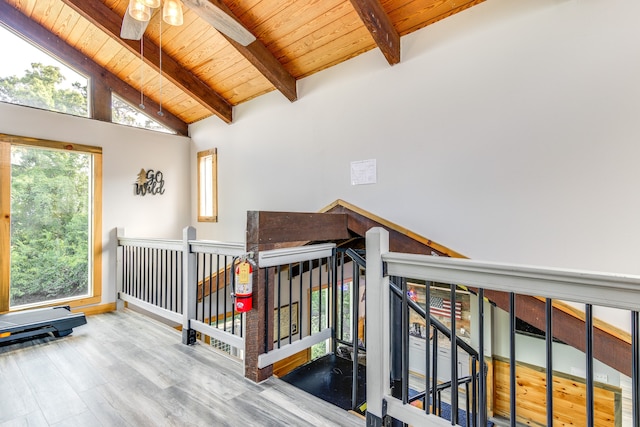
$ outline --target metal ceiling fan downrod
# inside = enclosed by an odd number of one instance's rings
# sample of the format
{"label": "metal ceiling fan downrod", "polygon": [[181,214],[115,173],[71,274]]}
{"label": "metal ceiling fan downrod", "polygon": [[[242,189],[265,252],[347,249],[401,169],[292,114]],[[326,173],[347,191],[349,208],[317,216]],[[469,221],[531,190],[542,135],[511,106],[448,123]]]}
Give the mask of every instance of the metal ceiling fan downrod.
{"label": "metal ceiling fan downrod", "polygon": [[[163,8],[162,18],[160,21],[159,44],[159,72],[160,76],[159,89],[159,110],[157,114],[162,117],[164,113],[162,110],[162,87],[163,83],[162,64],[162,21],[174,26],[179,26],[183,24],[183,15],[182,6],[180,0],[165,0]],[[138,21],[147,22],[151,19],[151,9],[155,9],[161,7],[161,0],[130,0],[128,10],[129,15]],[[139,107],[143,110],[145,109],[144,100],[144,35],[140,39],[141,72],[140,93],[140,102]]]}

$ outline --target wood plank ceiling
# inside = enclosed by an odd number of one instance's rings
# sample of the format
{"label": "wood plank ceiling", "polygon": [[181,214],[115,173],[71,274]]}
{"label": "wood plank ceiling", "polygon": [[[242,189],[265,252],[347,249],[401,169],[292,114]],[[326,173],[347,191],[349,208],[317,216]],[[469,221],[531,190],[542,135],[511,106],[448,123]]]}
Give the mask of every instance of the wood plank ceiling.
{"label": "wood plank ceiling", "polygon": [[[213,115],[232,123],[234,106],[277,89],[292,102],[297,99],[296,81],[378,47],[391,66],[400,61],[400,37],[480,3],[485,0],[209,0],[213,4],[237,20],[256,37],[256,41],[244,47],[219,32],[186,5],[208,0],[189,0],[184,2],[184,25],[176,27],[161,23],[161,9],[156,9],[143,38],[144,62],[140,54],[141,42],[124,40],[119,37],[121,23],[128,6],[128,0],[0,0],[0,23],[32,40],[72,65],[78,67],[109,91],[113,91],[134,105],[140,104],[140,89],[144,91],[145,103],[153,112],[161,106],[166,115],[161,121],[184,134],[187,125]],[[159,65],[162,58],[162,74]]]}

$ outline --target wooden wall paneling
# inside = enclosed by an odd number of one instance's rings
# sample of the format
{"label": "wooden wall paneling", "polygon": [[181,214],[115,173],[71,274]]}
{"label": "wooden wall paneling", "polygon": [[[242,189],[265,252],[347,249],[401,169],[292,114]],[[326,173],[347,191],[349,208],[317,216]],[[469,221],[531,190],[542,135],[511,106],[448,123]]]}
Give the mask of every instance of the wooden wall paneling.
{"label": "wooden wall paneling", "polygon": [[387,10],[391,19],[401,35],[405,35],[445,18],[452,15],[460,12],[474,5],[484,2],[486,0],[468,0],[463,3],[453,7],[448,0],[441,0],[429,2],[419,1],[414,0],[395,9],[391,9],[396,2],[392,0],[387,0],[382,2]]}
{"label": "wooden wall paneling", "polygon": [[91,25],[87,25],[84,31],[74,45],[75,48],[86,55],[90,55],[94,61],[102,65],[99,58],[100,50],[109,38],[106,34],[95,27]]}
{"label": "wooden wall paneling", "polygon": [[246,64],[243,60],[243,63],[238,65],[232,70],[227,71],[234,71],[227,77],[223,79],[216,85],[224,96],[228,99],[230,104],[234,105],[247,100],[253,98],[257,92],[264,93],[265,90],[270,91],[275,87],[254,67],[250,64]]}
{"label": "wooden wall paneling", "polygon": [[[201,49],[184,58],[186,66],[190,67],[193,73],[199,76],[210,85],[216,81],[226,78],[222,73],[226,70],[231,69],[228,75],[232,74],[235,66],[245,67],[248,62],[229,45],[225,45],[213,45],[209,46],[205,49]],[[215,56],[215,61],[210,58]]]}
{"label": "wooden wall paneling", "polygon": [[[517,415],[517,421],[528,424],[546,425],[546,376],[544,368],[519,362],[516,367],[517,385],[516,395]],[[554,419],[562,425],[574,425],[579,426],[586,425],[585,405],[586,387],[584,380],[580,378],[561,373],[554,373],[553,380],[553,393]],[[595,426],[621,426],[621,389],[607,384],[597,383],[594,388]],[[495,404],[495,413],[502,416],[509,417],[509,406],[510,402],[509,387],[509,361],[501,358],[494,358],[495,384],[494,392]]]}
{"label": "wooden wall paneling", "polygon": [[[69,32],[64,35],[61,34],[61,37],[65,39],[69,45],[75,46],[79,41],[83,34],[90,25],[90,22],[85,19],[79,14],[75,11],[72,12],[78,17],[75,25],[69,29]],[[74,10],[67,6],[65,10],[67,9],[70,11]]]}
{"label": "wooden wall paneling", "polygon": [[[623,339],[595,326],[593,332],[594,349],[594,358],[626,375],[631,377],[631,344]],[[578,318],[571,314],[554,307],[553,312],[553,333],[554,337],[581,351],[585,352],[585,323],[583,319]],[[517,317],[541,330],[545,330],[545,303],[534,296],[516,295],[516,301]],[[485,297],[507,312],[509,304],[509,295],[503,292],[484,290]]]}
{"label": "wooden wall paneling", "polygon": [[236,105],[254,98],[260,95],[273,91],[274,87],[261,75],[259,73],[252,78],[248,78],[242,79],[242,83],[235,85],[231,85],[228,91],[222,92],[232,105]]}
{"label": "wooden wall paneling", "polygon": [[[303,25],[291,25],[291,29],[285,32],[280,30],[279,21],[264,27],[263,32],[269,34],[268,41],[265,39],[266,46],[278,57],[282,56],[281,52],[289,50],[287,47],[305,38],[311,50],[316,42],[315,38],[311,36],[316,30],[341,20],[344,16],[354,14],[354,10],[348,2],[338,1],[336,7],[326,8],[319,8],[313,7],[314,13],[305,14],[306,23]],[[290,23],[295,24],[295,17],[294,20]]]}
{"label": "wooden wall paneling", "polygon": [[320,5],[316,1],[299,1],[291,4],[277,13],[270,15],[269,19],[263,20],[253,26],[254,34],[260,39],[269,40],[267,46],[272,50],[278,46],[282,46],[290,43],[290,42],[310,33],[315,28],[321,27],[341,16],[351,11],[350,5],[342,0],[323,0]]}
{"label": "wooden wall paneling", "polygon": [[32,13],[32,17],[43,26],[48,27],[54,23],[57,19],[60,13],[63,8],[63,4],[55,1],[37,1]]}
{"label": "wooden wall paneling", "polygon": [[[270,21],[275,16],[283,14],[290,4],[295,4],[299,2],[283,2],[265,1],[261,0],[257,1],[244,1],[239,1],[225,2],[230,10],[234,11],[234,15],[248,28],[257,36],[261,33],[260,29],[260,25],[266,21]],[[238,12],[241,7],[242,11]]]}
{"label": "wooden wall paneling", "polygon": [[[354,10],[353,15],[348,15],[336,22],[320,29],[301,40],[295,42],[276,54],[284,65],[295,78],[300,79],[372,49],[376,46],[370,34],[363,25]],[[335,38],[334,32],[344,32],[343,40]],[[346,33],[345,29],[351,30]]]}
{"label": "wooden wall paneling", "polygon": [[180,61],[186,69],[187,68],[204,80],[212,77],[210,76],[204,76],[196,70],[212,64],[227,63],[231,60],[220,56],[228,49],[228,56],[233,56],[233,62],[241,61],[243,58],[236,53],[234,54],[233,50],[229,44],[217,41],[223,36],[217,34],[211,35],[215,30],[211,29],[198,39],[195,39],[189,42],[191,51],[181,57]]}
{"label": "wooden wall paneling", "polygon": [[140,60],[139,56],[129,55],[127,50],[121,46],[118,51],[114,51],[111,59],[105,64],[105,68],[110,69],[116,75],[122,75],[122,70],[128,67],[133,67],[137,64],[139,65],[141,60]]}
{"label": "wooden wall paneling", "polygon": [[80,15],[71,9],[63,5],[63,6],[56,20],[52,25],[48,26],[53,34],[60,36],[68,34],[78,23],[80,19]]}
{"label": "wooden wall paneling", "polygon": [[306,363],[310,360],[311,353],[311,349],[308,348],[293,355],[274,363],[273,368],[273,375],[280,377],[285,375],[300,366]]}
{"label": "wooden wall paneling", "polygon": [[36,0],[26,0],[24,1],[19,2],[14,6],[20,11],[27,16],[31,17],[32,13],[37,2]]}
{"label": "wooden wall paneling", "polygon": [[189,25],[198,18],[191,12],[185,10],[184,18],[185,22],[183,26],[179,27],[171,27],[172,32],[167,33],[163,32],[163,48],[166,53],[175,57],[178,62],[185,64],[184,57],[189,55],[189,50],[197,51],[199,46],[205,41],[213,45],[221,45],[224,40],[220,37],[212,37],[211,34],[214,30],[206,26],[200,25]]}
{"label": "wooden wall paneling", "polygon": [[212,113],[208,112],[203,113],[202,108],[199,103],[194,103],[192,98],[186,97],[179,103],[182,105],[186,105],[182,111],[182,115],[185,121],[192,122],[204,118],[208,117],[212,115]]}
{"label": "wooden wall paneling", "polygon": [[[92,59],[99,64],[104,67],[110,62],[115,55],[122,55],[126,53],[122,48],[120,44],[111,38],[103,34],[99,37],[99,41],[97,37],[96,39],[95,51],[91,50],[84,52],[87,54],[92,51],[95,52],[92,56]],[[99,47],[98,43],[102,43]]]}

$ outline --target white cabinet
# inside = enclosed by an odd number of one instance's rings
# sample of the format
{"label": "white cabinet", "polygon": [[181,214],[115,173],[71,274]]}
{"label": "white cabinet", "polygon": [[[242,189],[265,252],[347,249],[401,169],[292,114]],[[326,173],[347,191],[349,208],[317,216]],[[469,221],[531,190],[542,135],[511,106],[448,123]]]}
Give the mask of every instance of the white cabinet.
{"label": "white cabinet", "polygon": [[[409,369],[411,373],[417,374],[423,376],[425,375],[426,339],[409,336]],[[437,377],[440,382],[450,381],[451,377],[451,351],[449,342],[447,340],[446,345],[439,345],[437,350],[438,358],[438,373]],[[464,351],[458,350],[458,362],[457,364],[458,378],[469,375],[470,373],[470,362],[468,354]]]}

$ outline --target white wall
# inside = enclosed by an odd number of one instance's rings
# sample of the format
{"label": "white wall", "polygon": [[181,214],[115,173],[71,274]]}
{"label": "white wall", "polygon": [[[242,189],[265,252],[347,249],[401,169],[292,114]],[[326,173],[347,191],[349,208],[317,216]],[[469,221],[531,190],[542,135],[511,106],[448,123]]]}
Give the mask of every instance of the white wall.
{"label": "white wall", "polygon": [[[402,63],[391,68],[377,49],[298,82],[299,100],[291,104],[276,91],[235,108],[235,124],[228,125],[213,117],[190,126],[194,152],[217,146],[219,162],[219,223],[198,225],[199,236],[218,240],[243,241],[247,210],[316,211],[340,198],[475,259],[640,274],[637,249],[640,238],[640,121],[637,116],[640,109],[640,27],[635,19],[640,13],[638,0],[491,0],[402,38]],[[377,185],[350,186],[349,166],[352,160],[377,159]]]}
{"label": "white wall", "polygon": [[[182,229],[189,224],[190,195],[188,190],[189,180],[189,138],[169,135],[24,107],[0,103],[0,133],[55,140],[102,147],[103,161],[103,303],[115,301],[115,227],[124,227],[126,235],[134,237],[153,237],[178,239],[182,237]],[[163,195],[134,196],[133,185],[141,168],[163,171],[166,191]]]}

